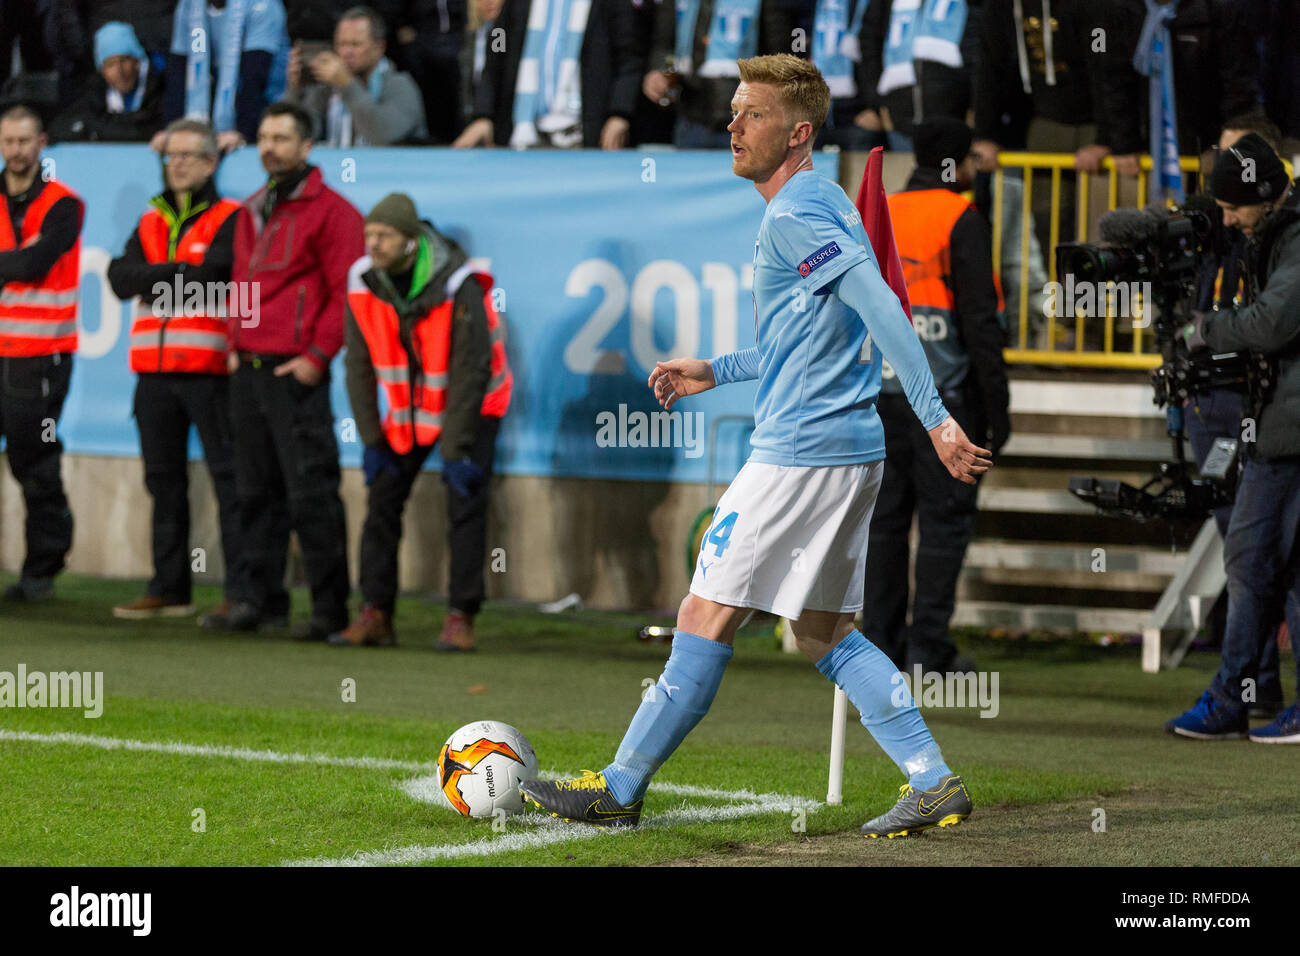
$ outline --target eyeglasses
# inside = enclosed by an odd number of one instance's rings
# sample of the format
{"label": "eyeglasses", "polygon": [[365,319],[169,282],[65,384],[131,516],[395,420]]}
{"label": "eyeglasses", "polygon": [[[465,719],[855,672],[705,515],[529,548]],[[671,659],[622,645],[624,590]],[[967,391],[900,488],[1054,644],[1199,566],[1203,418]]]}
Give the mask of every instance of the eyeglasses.
{"label": "eyeglasses", "polygon": [[208,154],[190,151],[166,152],[163,157],[165,163],[169,164],[184,161],[196,161],[210,158]]}

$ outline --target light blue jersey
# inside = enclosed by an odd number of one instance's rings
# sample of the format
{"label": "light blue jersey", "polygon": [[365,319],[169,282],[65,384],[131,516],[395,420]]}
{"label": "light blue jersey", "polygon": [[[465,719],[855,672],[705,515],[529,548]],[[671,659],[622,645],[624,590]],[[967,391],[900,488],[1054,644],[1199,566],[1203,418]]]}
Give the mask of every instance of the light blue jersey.
{"label": "light blue jersey", "polygon": [[[895,294],[882,279],[858,211],[840,187],[810,170],[795,174],[769,202],[756,242],[753,290],[756,313],[756,348],[716,358],[712,364],[717,383],[758,378],[751,461],[786,466],[825,466],[866,463],[885,457],[884,433],[874,404],[881,387],[881,353],[887,354],[911,403],[926,430],[939,426],[947,416],[932,379],[926,358]],[[851,269],[856,312],[834,291]]]}

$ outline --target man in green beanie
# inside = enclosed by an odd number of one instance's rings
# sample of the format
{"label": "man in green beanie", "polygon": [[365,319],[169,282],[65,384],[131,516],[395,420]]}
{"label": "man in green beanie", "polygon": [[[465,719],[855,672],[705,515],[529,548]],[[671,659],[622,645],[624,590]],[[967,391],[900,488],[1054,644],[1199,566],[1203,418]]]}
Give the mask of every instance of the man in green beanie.
{"label": "man in green beanie", "polygon": [[[398,578],[397,560],[403,509],[414,482],[434,446],[438,445],[448,497],[450,564],[449,610],[436,649],[467,652],[474,649],[473,619],[484,600],[484,565],[489,486],[497,431],[511,399],[512,377],[505,357],[504,324],[493,305],[492,276],[469,265],[463,249],[420,219],[410,197],[394,192],[378,203],[364,222],[366,254],[349,271],[345,322],[347,387],[359,435],[364,444],[363,468],[369,493],[361,544],[361,588],[364,602],[357,621],[328,639],[338,646],[387,646],[396,642],[392,621]],[[385,391],[388,409],[381,422],[376,389]]]}

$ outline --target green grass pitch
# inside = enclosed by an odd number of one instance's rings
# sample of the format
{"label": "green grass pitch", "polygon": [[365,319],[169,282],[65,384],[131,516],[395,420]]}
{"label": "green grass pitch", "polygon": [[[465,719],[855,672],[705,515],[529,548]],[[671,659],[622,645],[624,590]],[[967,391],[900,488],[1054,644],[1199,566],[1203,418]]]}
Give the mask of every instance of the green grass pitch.
{"label": "green grass pitch", "polygon": [[[850,712],[843,806],[825,807],[832,688],[802,658],[778,652],[768,623],[745,628],[713,709],[663,770],[647,797],[642,829],[612,834],[570,829],[532,812],[510,818],[500,830],[412,796],[427,784],[438,749],[452,730],[475,719],[512,723],[531,739],[544,772],[604,767],[636,707],[644,680],[657,678],[668,649],[633,639],[646,617],[597,612],[549,616],[513,606],[489,605],[478,621],[480,652],[456,657],[431,652],[443,606],[411,598],[398,605],[399,646],[391,650],[345,650],[293,643],[282,633],[211,636],[189,619],[138,623],[115,621],[110,605],[140,593],[138,583],[63,577],[56,602],[36,607],[0,606],[0,671],[103,671],[105,704],[98,720],[67,709],[0,709],[0,865],[267,865],[318,862],[535,865],[686,864],[1300,864],[1300,817],[1289,813],[1300,748],[1174,740],[1160,726],[1197,698],[1217,660],[1196,654],[1178,671],[1146,676],[1132,650],[980,644],[972,648],[983,668],[1000,674],[1000,713],[983,720],[975,709],[928,709],[925,714],[949,762],[967,779],[977,812],[961,827],[908,840],[864,841],[856,827],[892,804],[901,779]],[[355,681],[355,703],[342,700],[344,680]],[[215,589],[199,589],[199,603],[216,601]]]}

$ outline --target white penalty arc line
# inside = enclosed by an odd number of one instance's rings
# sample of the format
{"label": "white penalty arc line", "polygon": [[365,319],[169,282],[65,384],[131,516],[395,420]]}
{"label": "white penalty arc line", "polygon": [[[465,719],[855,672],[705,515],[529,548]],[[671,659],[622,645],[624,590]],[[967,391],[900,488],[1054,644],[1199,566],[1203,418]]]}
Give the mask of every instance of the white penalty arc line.
{"label": "white penalty arc line", "polygon": [[[369,757],[348,757],[311,753],[292,753],[227,746],[136,740],[66,732],[48,734],[0,729],[0,741],[58,744],[182,756],[232,759],[253,762],[344,767],[353,769],[396,770],[417,773],[436,771],[436,763]],[[615,830],[607,831],[530,814],[515,818],[529,827],[530,832],[513,833],[469,843],[402,847],[389,850],[359,852],[349,857],[308,859],[284,862],[291,866],[363,866],[398,865],[492,855],[599,836],[613,836],[630,831]],[[799,796],[756,792],[748,789],[726,790],[656,781],[651,788],[657,792],[678,797],[734,801],[728,805],[713,807],[683,807],[659,813],[639,826],[639,830],[697,823],[714,822],[775,812],[788,813],[800,809],[816,813],[822,802]],[[400,788],[418,800],[422,800],[414,781],[406,781]],[[568,776],[556,772],[544,772],[541,776],[549,778]]]}

